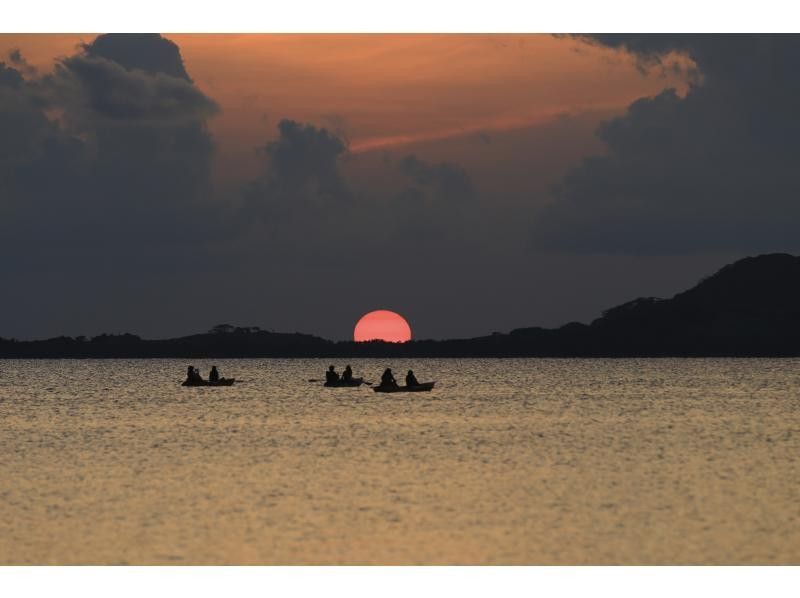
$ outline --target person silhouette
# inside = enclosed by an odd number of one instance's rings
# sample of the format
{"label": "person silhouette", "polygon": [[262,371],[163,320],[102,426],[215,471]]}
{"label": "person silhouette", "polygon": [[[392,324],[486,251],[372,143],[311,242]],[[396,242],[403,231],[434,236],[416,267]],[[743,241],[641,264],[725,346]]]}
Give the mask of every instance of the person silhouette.
{"label": "person silhouette", "polygon": [[326,384],[336,384],[340,379],[339,374],[335,371],[335,367],[332,365],[330,365],[328,370],[326,373]]}
{"label": "person silhouette", "polygon": [[211,369],[209,375],[209,381],[214,382],[218,382],[220,378],[219,373],[216,366],[214,365]]}
{"label": "person silhouette", "polygon": [[392,373],[391,368],[387,368],[384,372],[381,377],[381,382],[380,386],[385,387],[397,387],[398,385]]}
{"label": "person silhouette", "polygon": [[191,384],[200,382],[204,382],[198,370],[193,366],[188,366],[187,373],[187,378],[186,383]]}
{"label": "person silhouette", "polygon": [[341,378],[343,382],[348,382],[352,381],[353,375],[353,373],[350,365],[347,365],[343,373]]}
{"label": "person silhouette", "polygon": [[408,372],[405,379],[406,385],[406,386],[410,387],[414,386],[418,386],[419,384],[412,370],[408,370]]}

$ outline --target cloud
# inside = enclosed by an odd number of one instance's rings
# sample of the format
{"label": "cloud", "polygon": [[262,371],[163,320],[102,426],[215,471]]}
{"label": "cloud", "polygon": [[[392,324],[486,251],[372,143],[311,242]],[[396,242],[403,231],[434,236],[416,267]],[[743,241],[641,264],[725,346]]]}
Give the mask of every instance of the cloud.
{"label": "cloud", "polygon": [[93,43],[84,46],[81,53],[65,58],[57,65],[55,75],[46,78],[55,102],[66,106],[73,118],[81,117],[94,123],[136,126],[151,124],[177,124],[204,120],[213,116],[219,109],[215,102],[194,86],[184,68],[177,45],[157,35],[123,35],[100,35]]}
{"label": "cloud", "polygon": [[265,158],[263,175],[249,185],[245,193],[245,213],[249,215],[255,214],[264,220],[276,225],[294,221],[305,221],[311,213],[316,213],[315,220],[321,215],[330,214],[342,209],[343,205],[353,197],[340,171],[339,161],[346,151],[346,144],[337,136],[325,129],[283,118],[278,124],[278,138],[259,149]]}
{"label": "cloud", "polygon": [[800,36],[719,35],[604,35],[587,37],[588,41],[629,52],[645,64],[658,64],[673,52],[682,53],[695,63],[699,75],[683,98],[672,89],[632,102],[624,115],[606,122],[596,132],[607,148],[606,154],[590,157],[569,172],[555,188],[552,202],[538,214],[534,227],[534,244],[540,249],[592,253],[675,254],[708,251],[758,251],[789,250],[799,247],[796,224],[800,215],[800,173],[795,166],[800,154],[800,122],[796,117],[796,106],[800,98],[800,74],[795,67],[800,57]]}
{"label": "cloud", "polygon": [[[348,124],[332,113],[314,124],[280,119],[273,140],[260,144],[261,173],[239,187],[215,188],[211,176],[216,144],[207,127],[214,105],[191,81],[176,46],[157,35],[101,37],[61,60],[59,69],[49,74],[32,73],[10,57],[0,71],[0,251],[14,258],[0,263],[0,272],[9,283],[0,337],[131,330],[148,336],[190,332],[224,320],[347,337],[351,321],[374,306],[396,307],[429,335],[446,336],[477,333],[527,324],[531,313],[554,324],[575,316],[575,302],[585,301],[584,312],[628,296],[598,297],[581,275],[563,265],[573,257],[531,255],[522,250],[534,194],[538,202],[546,180],[585,151],[578,148],[599,118],[564,119],[533,129],[477,127],[415,148],[416,154],[379,152],[352,153],[344,134]],[[615,292],[592,261],[580,271]],[[478,129],[491,131],[491,143],[481,143]],[[573,291],[563,301],[564,284]]]}
{"label": "cloud", "polygon": [[291,247],[296,256],[304,251],[319,252],[335,244],[339,253],[364,252],[372,255],[401,250],[417,253],[419,241],[434,243],[454,242],[475,212],[476,194],[469,176],[459,165],[446,162],[432,163],[409,154],[395,161],[386,155],[372,161],[367,180],[353,186],[344,175],[345,163],[358,168],[358,161],[371,158],[349,155],[345,141],[325,128],[284,119],[278,125],[278,138],[260,148],[264,159],[264,174],[246,186],[241,220],[256,235],[257,253],[267,248]]}
{"label": "cloud", "polygon": [[157,34],[143,33],[131,33],[127,34],[107,34],[98,36],[92,43],[82,46],[87,57],[105,59],[115,63],[129,70],[140,70],[152,75],[159,74],[165,75],[191,83],[191,79],[185,69],[179,48],[175,43]]}
{"label": "cloud", "polygon": [[455,164],[444,162],[436,164],[431,164],[421,160],[413,155],[408,155],[400,161],[401,171],[414,181],[420,187],[432,189],[437,199],[451,205],[456,205],[474,200],[475,195],[471,180],[464,169]]}
{"label": "cloud", "polygon": [[340,156],[347,150],[343,141],[323,128],[319,129],[311,125],[304,125],[295,121],[284,119],[278,123],[279,139],[267,144],[264,149],[270,160],[270,165],[274,178],[282,187],[297,188],[313,183],[317,184],[317,190],[324,195],[337,192],[343,184],[337,162]]}
{"label": "cloud", "polygon": [[0,62],[0,87],[13,88],[18,88],[23,84],[24,80],[21,74],[17,69],[7,66],[5,62]]}
{"label": "cloud", "polygon": [[0,193],[5,214],[2,223],[10,234],[15,228],[13,218],[16,211],[33,205],[41,196],[42,191],[63,181],[62,176],[73,182],[70,170],[75,171],[82,156],[82,144],[80,140],[68,134],[48,118],[46,111],[48,104],[41,96],[36,84],[28,82],[19,70],[0,61],[0,129],[3,133],[0,137]]}
{"label": "cloud", "polygon": [[[0,183],[3,192],[0,246],[6,251],[14,251],[22,257],[2,269],[37,271],[97,254],[145,269],[158,259],[164,267],[173,259],[219,236],[220,207],[213,202],[210,178],[214,146],[205,121],[216,111],[216,105],[194,86],[183,68],[177,46],[157,35],[125,36],[103,35],[74,55],[62,59],[54,72],[40,77],[26,69],[24,57],[16,53],[11,62],[21,68],[0,64],[0,161]],[[129,61],[138,51],[144,61]]]}
{"label": "cloud", "polygon": [[[388,198],[377,198],[372,201],[373,221],[378,223],[384,239],[404,247],[421,241],[437,243],[454,242],[464,231],[464,226],[476,209],[476,195],[470,178],[463,168],[455,164],[446,162],[432,163],[410,154],[403,157],[394,165],[401,178],[396,184],[403,184],[399,191],[387,190]],[[394,180],[390,171],[383,176],[388,181]],[[383,162],[388,169],[393,166],[392,161]]]}
{"label": "cloud", "polygon": [[59,67],[59,73],[65,79],[74,78],[69,87],[80,92],[80,97],[74,99],[84,104],[80,106],[95,119],[103,119],[107,122],[138,126],[149,122],[178,123],[209,118],[219,110],[216,103],[187,81],[159,73],[151,74],[136,70],[131,71],[109,60],[87,56],[76,56],[66,59]]}

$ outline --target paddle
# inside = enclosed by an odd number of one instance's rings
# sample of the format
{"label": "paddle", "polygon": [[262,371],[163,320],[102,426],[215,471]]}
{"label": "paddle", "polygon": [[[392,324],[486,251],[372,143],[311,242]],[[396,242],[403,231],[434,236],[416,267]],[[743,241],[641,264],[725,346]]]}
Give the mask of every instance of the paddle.
{"label": "paddle", "polygon": [[[311,383],[325,382],[325,380],[321,379],[308,379],[308,382]],[[369,385],[373,385],[375,383],[373,382],[363,381],[362,380],[363,384]]]}

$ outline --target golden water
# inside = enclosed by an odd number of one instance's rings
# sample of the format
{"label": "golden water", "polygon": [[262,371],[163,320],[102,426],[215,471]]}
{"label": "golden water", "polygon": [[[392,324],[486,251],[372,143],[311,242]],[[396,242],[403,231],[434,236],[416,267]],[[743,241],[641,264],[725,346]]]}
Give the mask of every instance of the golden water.
{"label": "golden water", "polygon": [[[0,563],[261,564],[418,564],[800,563],[800,360],[414,360],[417,379],[439,381],[430,394],[382,395],[361,389],[324,389],[306,380],[322,377],[328,360],[215,360],[222,374],[242,380],[230,388],[183,388],[178,385],[189,362],[208,372],[211,360],[77,360],[0,362]],[[355,373],[377,380],[385,361],[353,361]]]}

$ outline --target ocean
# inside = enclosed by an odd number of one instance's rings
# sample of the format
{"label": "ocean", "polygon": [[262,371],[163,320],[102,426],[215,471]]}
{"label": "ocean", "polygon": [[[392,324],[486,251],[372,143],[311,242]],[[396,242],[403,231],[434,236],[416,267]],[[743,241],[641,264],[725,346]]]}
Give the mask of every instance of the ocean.
{"label": "ocean", "polygon": [[[406,363],[364,359],[350,362],[356,375],[377,382],[384,367],[392,366],[399,381],[411,366],[420,381],[437,381],[431,393],[379,394],[367,387],[328,389],[308,379],[322,379],[330,360],[12,360],[0,361],[0,564],[799,564],[800,557],[800,359],[415,359]],[[237,383],[225,388],[181,388],[187,365],[197,365],[205,377],[212,364]]]}

